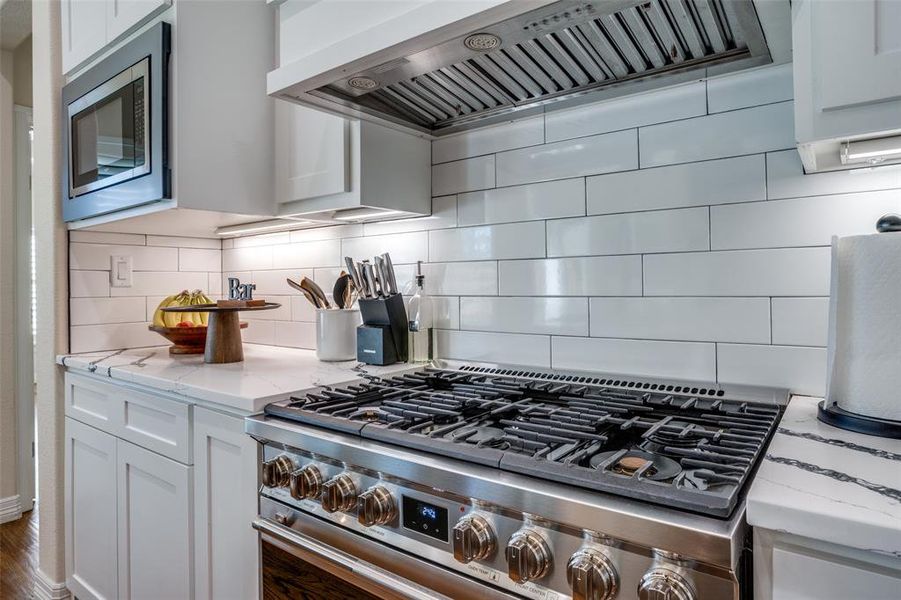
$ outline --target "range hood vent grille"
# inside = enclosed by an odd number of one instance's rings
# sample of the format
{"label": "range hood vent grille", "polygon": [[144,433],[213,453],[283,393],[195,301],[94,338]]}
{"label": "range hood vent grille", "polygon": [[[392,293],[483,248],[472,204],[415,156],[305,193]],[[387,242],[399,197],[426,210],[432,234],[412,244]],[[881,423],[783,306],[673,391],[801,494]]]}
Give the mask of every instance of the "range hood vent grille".
{"label": "range hood vent grille", "polygon": [[[510,113],[543,104],[576,98],[621,84],[743,59],[755,59],[743,68],[771,61],[752,0],[652,0],[643,2],[608,0],[589,2],[557,2],[384,65],[335,80],[309,93],[321,101],[326,100],[436,135],[484,124],[488,117],[509,118]],[[500,38],[497,48],[473,50],[465,41],[475,35]],[[360,86],[360,80],[373,82],[372,87]]]}

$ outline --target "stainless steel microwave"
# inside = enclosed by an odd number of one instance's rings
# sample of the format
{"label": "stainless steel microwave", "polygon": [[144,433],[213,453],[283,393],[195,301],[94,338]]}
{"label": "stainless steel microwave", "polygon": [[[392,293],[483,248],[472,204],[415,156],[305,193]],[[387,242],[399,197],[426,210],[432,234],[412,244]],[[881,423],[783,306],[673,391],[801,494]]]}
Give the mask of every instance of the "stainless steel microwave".
{"label": "stainless steel microwave", "polygon": [[84,219],[154,202],[171,197],[171,174],[168,161],[168,66],[170,48],[170,24],[161,22],[134,39],[65,86],[62,93],[63,121],[63,145],[66,155],[63,183],[63,217],[66,222]]}

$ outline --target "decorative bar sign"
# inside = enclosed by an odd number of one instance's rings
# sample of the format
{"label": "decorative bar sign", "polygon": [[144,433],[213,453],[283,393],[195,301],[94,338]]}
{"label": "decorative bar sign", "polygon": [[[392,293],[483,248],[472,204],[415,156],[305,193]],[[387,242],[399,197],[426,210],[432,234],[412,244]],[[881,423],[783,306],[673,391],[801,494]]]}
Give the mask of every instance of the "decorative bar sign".
{"label": "decorative bar sign", "polygon": [[228,300],[239,300],[246,301],[253,300],[253,292],[256,288],[256,284],[242,284],[238,278],[230,277],[228,279]]}

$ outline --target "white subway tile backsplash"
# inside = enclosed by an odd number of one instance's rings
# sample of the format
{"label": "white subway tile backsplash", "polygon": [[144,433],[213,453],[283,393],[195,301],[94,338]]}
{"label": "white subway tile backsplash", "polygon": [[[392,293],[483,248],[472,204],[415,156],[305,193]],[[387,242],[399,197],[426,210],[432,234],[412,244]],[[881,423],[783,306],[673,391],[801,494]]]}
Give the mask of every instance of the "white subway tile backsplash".
{"label": "white subway tile backsplash", "polygon": [[276,345],[276,330],[284,326],[284,323],[272,321],[254,321],[248,323],[248,327],[242,330],[242,339],[244,343],[251,343],[269,345]]}
{"label": "white subway tile backsplash", "polygon": [[272,246],[272,267],[276,269],[286,269],[298,265],[302,265],[310,267],[328,267],[339,266],[344,263],[341,251],[341,240],[329,240],[295,243]]}
{"label": "white subway tile backsplash", "polygon": [[208,296],[221,296],[223,292],[223,278],[221,272],[212,272],[208,274],[208,285],[204,290]]}
{"label": "white subway tile backsplash", "polygon": [[833,235],[845,236],[872,233],[877,219],[887,213],[896,211],[901,205],[901,195],[896,191],[878,191],[862,193],[778,200],[746,204],[715,206],[711,208],[711,249],[735,249],[829,245]]}
{"label": "white subway tile backsplash", "polygon": [[637,255],[625,256],[589,257],[504,261],[499,262],[499,294],[515,296],[631,296],[642,295],[642,272],[641,257]]}
{"label": "white subway tile backsplash", "polygon": [[138,245],[142,246],[147,244],[147,240],[145,235],[137,234],[100,232],[84,231],[76,230],[69,233],[69,241],[76,243],[88,243],[112,245]]}
{"label": "white subway tile backsplash", "polygon": [[457,135],[440,138],[432,142],[432,163],[440,163],[512,149],[540,144],[544,143],[544,116],[539,116],[515,121],[501,125],[484,128]]}
{"label": "white subway tile backsplash", "polygon": [[247,271],[269,269],[273,269],[273,246],[261,246],[257,247],[245,247],[222,250],[222,271]]}
{"label": "white subway tile backsplash", "polygon": [[819,298],[772,298],[772,343],[779,345],[804,346],[816,346],[823,347],[827,346],[829,298],[824,296]]}
{"label": "white subway tile backsplash", "polygon": [[298,283],[304,277],[313,277],[313,269],[282,269],[284,270],[254,271],[247,276],[242,276],[238,274],[228,274],[232,276],[236,276],[244,283],[253,283],[257,286],[254,292],[255,297],[264,298],[268,295],[302,295],[298,291],[288,285],[286,280],[289,278]]}
{"label": "white subway tile backsplash", "polygon": [[709,249],[708,224],[708,209],[703,207],[663,211],[656,211],[554,220],[547,222],[548,256],[572,256],[626,254],[705,250]]}
{"label": "white subway tile backsplash", "polygon": [[110,257],[113,255],[132,256],[133,271],[178,271],[178,248],[167,248],[125,245],[108,245],[89,243],[70,243],[69,250],[69,268],[79,270],[107,270],[111,268]]}
{"label": "white subway tile backsplash", "polygon": [[275,340],[274,345],[281,346],[299,348],[312,349],[316,349],[316,328],[315,323],[301,322],[286,322],[282,323],[277,323],[275,329]]}
{"label": "white subway tile backsplash", "polygon": [[640,128],[639,132],[641,155],[640,160],[641,168],[751,154],[790,148],[794,147],[793,106],[792,101],[773,104]]}
{"label": "white subway tile backsplash", "polygon": [[89,271],[71,270],[69,280],[69,290],[70,298],[83,297],[108,297],[110,294],[110,271]]}
{"label": "white subway tile backsplash", "polygon": [[777,66],[767,67],[710,79],[707,83],[708,111],[714,113],[793,99],[793,90],[792,63],[787,63]]}
{"label": "white subway tile backsplash", "polygon": [[550,368],[550,337],[541,335],[437,330],[436,354],[444,358],[543,367]]}
{"label": "white subway tile backsplash", "polygon": [[124,298],[71,298],[70,303],[70,321],[72,325],[89,325],[140,322],[145,322],[146,312],[145,298],[139,297],[126,297]]}
{"label": "white subway tile backsplash", "polygon": [[177,293],[184,290],[204,289],[208,284],[209,279],[207,273],[201,272],[133,272],[133,286],[129,287],[122,287],[110,288],[110,295],[114,297],[157,296],[164,296]]}
{"label": "white subway tile backsplash", "polygon": [[183,271],[194,271],[217,272],[222,270],[222,251],[218,249],[179,248],[179,265],[178,270]]}
{"label": "white subway tile backsplash", "polygon": [[449,296],[432,296],[433,304],[433,327],[436,329],[460,329],[460,298]]}
{"label": "white subway tile backsplash", "polygon": [[585,214],[585,182],[583,178],[577,178],[548,182],[510,187],[460,194],[457,199],[458,225],[463,226],[569,217]]}
{"label": "white subway tile backsplash", "polygon": [[707,105],[704,81],[689,84],[630,96],[627,102],[617,99],[605,102],[589,104],[577,108],[550,112],[546,116],[547,143],[561,140],[620,130],[703,115],[707,113]]}
{"label": "white subway tile backsplash", "polygon": [[222,240],[219,239],[167,236],[147,235],[147,246],[159,246],[185,248],[213,249],[222,250]]}
{"label": "white subway tile backsplash", "polygon": [[716,366],[715,345],[711,343],[679,342],[570,337],[553,337],[552,342],[553,369],[565,369],[599,371],[612,374],[626,374],[708,381],[716,380]]}
{"label": "white subway tile backsplash", "polygon": [[242,248],[262,246],[272,246],[289,243],[291,241],[289,232],[274,232],[276,233],[260,234],[232,239],[234,248]]}
{"label": "white subway tile backsplash", "polygon": [[434,261],[458,261],[527,258],[543,257],[545,253],[545,226],[543,222],[525,222],[522,223],[461,228],[449,230],[433,231],[429,233],[429,260]]}
{"label": "white subway tile backsplash", "polygon": [[460,298],[460,328],[466,330],[471,330],[580,336],[588,336],[588,304],[585,298],[473,297]]}
{"label": "white subway tile backsplash", "polygon": [[759,385],[788,388],[794,393],[815,396],[823,396],[825,392],[826,370],[826,349],[822,348],[758,345],[717,344],[717,359],[719,380],[724,383]]}
{"label": "white subway tile backsplash", "polygon": [[432,212],[429,216],[398,220],[363,224],[363,230],[366,236],[438,229],[451,228],[457,226],[457,196],[443,196],[432,199]]}
{"label": "white subway tile backsplash", "polygon": [[432,166],[432,190],[433,196],[441,196],[475,190],[491,188],[495,186],[495,155],[468,159]]}
{"label": "white subway tile backsplash", "polygon": [[157,346],[165,344],[165,340],[156,333],[149,330],[147,322],[142,319],[140,323],[125,323],[94,325],[71,325],[70,330],[70,349],[73,353]]}
{"label": "white subway tile backsplash", "polygon": [[828,294],[830,273],[830,248],[793,248],[789,249],[774,249],[650,255],[644,257],[644,294],[650,296],[811,296]]}
{"label": "white subway tile backsplash", "polygon": [[589,215],[675,208],[754,201],[766,199],[766,169],[763,154],[659,167],[597,176],[587,178],[587,211]]}
{"label": "white subway tile backsplash", "polygon": [[[496,295],[498,291],[497,263],[493,261],[477,262],[433,263],[423,266],[424,286],[427,294],[434,295],[469,296],[474,295]],[[398,272],[398,281],[402,288],[400,274]],[[413,274],[411,270],[410,277],[411,282]]]}
{"label": "white subway tile backsplash", "polygon": [[[497,154],[497,186],[507,186],[613,172],[638,168],[638,144],[636,130],[626,130],[618,132],[570,140],[504,152]],[[485,188],[494,186],[481,186]]]}
{"label": "white subway tile backsplash", "polygon": [[758,343],[770,343],[770,306],[768,298],[727,298],[693,297],[661,298],[592,298],[590,302],[591,326],[591,335],[596,337]]}
{"label": "white subway tile backsplash", "polygon": [[767,167],[767,186],[768,198],[774,199],[859,192],[888,189],[901,189],[901,166],[895,165],[875,168],[869,171],[841,171],[805,174],[797,150],[792,149],[779,152],[771,152],[766,155]]}
{"label": "white subway tile backsplash", "polygon": [[316,309],[304,296],[300,295],[296,296],[292,296],[290,300],[291,312],[291,321],[315,322],[316,316]]}
{"label": "white subway tile backsplash", "polygon": [[348,239],[343,240],[341,248],[342,264],[344,256],[349,256],[358,261],[366,259],[371,261],[374,256],[388,252],[394,265],[428,260],[429,232],[415,232]]}

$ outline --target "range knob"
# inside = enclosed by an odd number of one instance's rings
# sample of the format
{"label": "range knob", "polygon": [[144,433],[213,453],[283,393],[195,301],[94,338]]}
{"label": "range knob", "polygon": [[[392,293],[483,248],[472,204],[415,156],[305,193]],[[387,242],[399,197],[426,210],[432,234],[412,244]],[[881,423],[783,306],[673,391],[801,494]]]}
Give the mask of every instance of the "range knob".
{"label": "range knob", "polygon": [[474,515],[460,520],[453,528],[453,548],[454,558],[459,562],[465,564],[475,560],[482,560],[488,558],[495,550],[495,536],[489,523],[482,516]]}
{"label": "range knob", "polygon": [[323,509],[330,513],[337,512],[343,512],[351,510],[355,506],[357,497],[357,491],[352,479],[346,474],[339,474],[322,485],[321,502]]}
{"label": "range knob", "polygon": [[551,565],[551,555],[549,547],[541,535],[536,532],[527,530],[520,530],[511,537],[506,547],[505,554],[508,567],[508,574],[511,580],[517,583],[523,583],[539,579],[547,573]]}
{"label": "range knob", "polygon": [[286,455],[282,454],[271,460],[265,461],[262,465],[262,481],[264,486],[272,488],[288,486],[290,473],[295,467],[294,462]]}
{"label": "range knob", "polygon": [[392,521],[396,517],[397,513],[396,503],[391,493],[384,486],[375,486],[361,493],[357,501],[358,521],[363,526],[383,525]]}
{"label": "range knob", "polygon": [[666,568],[656,568],[646,573],[640,581],[638,588],[638,596],[640,600],[696,600],[697,596],[688,581],[676,572]]}
{"label": "range knob", "polygon": [[291,496],[298,500],[318,497],[320,495],[323,481],[320,470],[315,465],[308,465],[291,473],[290,476],[289,487]]}
{"label": "range knob", "polygon": [[572,556],[567,565],[567,580],[573,592],[572,596],[573,600],[610,600],[615,597],[617,589],[617,574],[609,558],[599,550],[590,548],[583,548]]}

